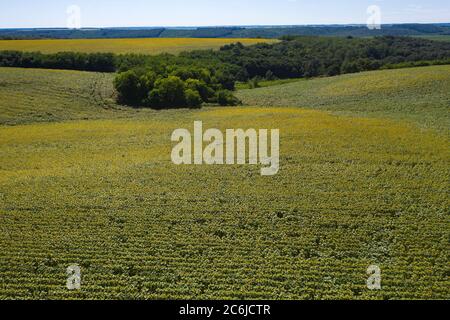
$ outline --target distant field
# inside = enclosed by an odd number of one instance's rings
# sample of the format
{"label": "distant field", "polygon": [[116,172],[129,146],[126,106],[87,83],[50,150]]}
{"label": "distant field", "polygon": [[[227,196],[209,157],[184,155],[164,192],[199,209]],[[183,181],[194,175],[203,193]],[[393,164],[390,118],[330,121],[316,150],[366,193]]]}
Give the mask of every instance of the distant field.
{"label": "distant field", "polygon": [[277,41],[278,40],[258,39],[211,39],[189,38],[149,38],[147,39],[102,39],[48,40],[0,40],[0,50],[37,51],[44,53],[55,53],[65,51],[83,52],[87,53],[100,52],[108,52],[120,54],[127,53],[152,54],[169,53],[176,54],[185,51],[204,49],[219,49],[221,46],[232,43],[240,42],[246,45],[250,45],[263,42],[268,43]]}
{"label": "distant field", "polygon": [[[0,68],[0,299],[75,299],[426,299],[446,299],[450,297],[448,273],[449,209],[448,186],[448,136],[434,130],[425,130],[402,119],[411,119],[408,114],[424,115],[428,121],[445,117],[445,104],[449,99],[447,67],[407,69],[307,81],[241,92],[241,98],[267,107],[211,107],[200,110],[141,111],[117,107],[114,102],[110,75],[80,72]],[[260,176],[258,166],[175,166],[170,162],[171,134],[177,128],[192,128],[194,120],[202,120],[206,128],[281,128],[281,172],[272,178]],[[75,263],[82,267],[82,291],[66,291],[66,267]],[[383,290],[368,291],[366,270],[371,263],[382,267]],[[341,111],[332,115],[324,110]],[[322,110],[302,109],[296,105]]]}
{"label": "distant field", "polygon": [[433,40],[438,41],[445,41],[450,42],[450,35],[431,35],[429,36],[415,36],[417,37],[425,39]]}
{"label": "distant field", "polygon": [[336,112],[349,115],[388,117],[396,119],[402,119],[412,120],[424,126],[448,130],[450,126],[450,98],[449,94],[450,82],[450,66],[434,66],[428,67],[367,72],[328,78],[321,78],[309,80],[301,80],[292,83],[249,90],[239,90],[238,95],[247,105],[272,107],[295,106]]}

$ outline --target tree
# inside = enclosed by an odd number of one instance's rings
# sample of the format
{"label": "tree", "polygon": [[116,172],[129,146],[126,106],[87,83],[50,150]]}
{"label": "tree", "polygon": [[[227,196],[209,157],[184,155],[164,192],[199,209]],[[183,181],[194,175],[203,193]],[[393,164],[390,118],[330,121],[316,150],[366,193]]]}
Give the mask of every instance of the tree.
{"label": "tree", "polygon": [[321,65],[319,60],[317,59],[311,59],[313,60],[309,61],[305,64],[305,76],[308,77],[314,77],[319,75],[320,73],[320,67]]}
{"label": "tree", "polygon": [[155,109],[161,109],[163,106],[163,99],[161,94],[159,90],[158,89],[154,89],[150,91],[150,92],[147,99],[144,102],[146,106]]}
{"label": "tree", "polygon": [[146,90],[146,92],[150,92],[154,87],[155,83],[158,78],[158,77],[155,72],[151,71],[149,71],[140,77],[141,86],[142,85]]}
{"label": "tree", "polygon": [[203,101],[200,95],[197,91],[190,89],[186,89],[184,93],[186,101],[187,106],[191,108],[197,108],[201,107]]}
{"label": "tree", "polygon": [[170,71],[170,75],[178,77],[184,81],[188,80],[189,79],[197,79],[202,81],[206,83],[210,83],[211,79],[211,75],[208,69],[195,67],[181,67],[177,66],[171,73]]}
{"label": "tree", "polygon": [[274,73],[270,70],[269,70],[266,72],[265,79],[269,81],[274,80],[275,80],[275,76]]}
{"label": "tree", "polygon": [[131,70],[120,74],[114,79],[114,86],[118,93],[118,98],[119,102],[130,105],[137,105],[141,103],[145,96],[145,88],[142,88],[140,79],[134,71]]}
{"label": "tree", "polygon": [[229,71],[225,69],[222,69],[217,71],[215,75],[215,79],[218,83],[222,85],[223,88],[227,90],[231,90],[231,91],[235,89],[235,79],[233,75]]}
{"label": "tree", "polygon": [[233,93],[227,90],[222,90],[217,92],[217,103],[222,106],[236,106],[242,103],[241,102],[241,101],[232,94]]}
{"label": "tree", "polygon": [[155,82],[155,90],[157,90],[160,101],[165,107],[173,108],[174,107],[181,107],[186,106],[186,101],[184,91],[185,93],[185,85],[183,81],[179,77],[173,76],[169,76],[168,78],[160,79]]}
{"label": "tree", "polygon": [[260,78],[257,76],[253,78],[248,81],[249,88],[252,89],[258,88],[260,87],[259,82],[260,82]]}
{"label": "tree", "polygon": [[210,87],[203,81],[196,79],[189,79],[185,82],[186,88],[188,88],[198,92],[200,94],[201,98],[204,102],[208,102],[214,95],[214,90]]}

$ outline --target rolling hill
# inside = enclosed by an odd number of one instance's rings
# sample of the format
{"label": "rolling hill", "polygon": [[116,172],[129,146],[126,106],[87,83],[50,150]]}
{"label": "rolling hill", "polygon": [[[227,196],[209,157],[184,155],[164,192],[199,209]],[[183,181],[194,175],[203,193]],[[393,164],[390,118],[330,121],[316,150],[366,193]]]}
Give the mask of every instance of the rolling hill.
{"label": "rolling hill", "polygon": [[431,66],[431,67],[376,71],[345,75],[341,76],[298,81],[276,86],[271,86],[249,90],[240,90],[237,95],[246,105],[271,107],[294,106],[335,112],[348,115],[390,117],[396,119],[405,119],[412,120],[424,126],[445,129],[450,128],[450,101],[449,97],[450,79],[450,66]]}
{"label": "rolling hill", "polygon": [[[244,101],[255,106],[160,111],[124,109],[115,105],[109,75],[82,72],[0,68],[0,299],[234,299],[445,299],[449,298],[448,261],[448,138],[440,128],[445,127],[445,104],[449,99],[447,66],[405,70],[385,71],[305,81],[239,92]],[[207,128],[279,128],[281,132],[281,171],[276,177],[261,177],[256,166],[176,166],[170,161],[171,133],[178,128],[192,129],[195,120],[202,120]],[[66,267],[76,263],[82,267],[83,290],[74,292],[65,289]],[[383,291],[367,291],[367,267],[374,263],[382,268]]]}

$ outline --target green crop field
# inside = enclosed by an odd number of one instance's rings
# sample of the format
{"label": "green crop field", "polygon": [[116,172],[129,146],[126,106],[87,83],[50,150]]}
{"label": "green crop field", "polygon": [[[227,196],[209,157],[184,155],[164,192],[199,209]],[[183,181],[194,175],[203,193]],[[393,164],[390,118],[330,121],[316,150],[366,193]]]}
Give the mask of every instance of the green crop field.
{"label": "green crop field", "polygon": [[[449,144],[448,125],[450,70],[448,66],[412,69],[383,71],[304,81],[238,92],[247,106],[161,111],[126,109],[115,104],[110,75],[84,72],[0,68],[0,299],[115,299],[160,299],[173,298],[218,299],[450,299],[449,256]],[[179,128],[192,129],[195,120],[202,120],[206,128],[279,128],[281,133],[281,167],[278,176],[262,177],[257,166],[176,166],[170,161],[172,131]],[[76,263],[82,267],[82,291],[66,290],[66,267]],[[382,268],[383,289],[379,291],[367,290],[367,267],[374,264]]]}
{"label": "green crop field", "polygon": [[110,117],[113,110],[117,109],[113,99],[113,74],[108,74],[54,70],[48,70],[9,68],[10,69],[0,68],[0,124],[18,124],[80,119],[106,117]]}
{"label": "green crop field", "polygon": [[145,38],[143,39],[60,39],[38,40],[0,40],[0,51],[5,50],[27,51],[32,52],[39,51],[43,53],[53,53],[71,51],[75,52],[92,53],[100,52],[122,54],[126,53],[149,54],[155,54],[166,53],[177,54],[183,51],[199,50],[206,49],[218,49],[222,46],[233,43],[240,42],[245,45],[250,45],[263,42],[268,43],[273,43],[278,41],[271,39],[223,39],[214,38],[210,39],[206,38]]}
{"label": "green crop field", "polygon": [[417,37],[425,39],[433,40],[438,41],[446,41],[446,42],[450,41],[450,35],[431,35],[427,36],[417,36]]}
{"label": "green crop field", "polygon": [[348,115],[388,117],[396,119],[413,121],[425,127],[447,130],[450,128],[450,93],[450,66],[433,66],[430,67],[377,71],[308,80],[301,80],[278,86],[267,86],[263,88],[241,90],[237,95],[248,105],[271,107],[294,106],[329,111],[339,114]]}

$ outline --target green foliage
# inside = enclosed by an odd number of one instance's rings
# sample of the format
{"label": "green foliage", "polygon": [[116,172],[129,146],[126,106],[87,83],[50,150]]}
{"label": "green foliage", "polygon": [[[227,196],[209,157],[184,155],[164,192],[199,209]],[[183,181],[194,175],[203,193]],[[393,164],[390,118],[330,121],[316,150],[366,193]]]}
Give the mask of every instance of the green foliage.
{"label": "green foliage", "polygon": [[268,81],[272,81],[277,79],[276,78],[272,71],[270,70],[268,70],[265,75],[265,79]]}
{"label": "green foliage", "polygon": [[[118,99],[119,103],[136,106],[143,106],[156,109],[175,108],[187,107],[194,108],[198,108],[204,103],[217,102],[217,96],[216,92],[230,86],[234,88],[234,83],[229,72],[221,70],[216,70],[212,71],[208,69],[195,66],[188,67],[183,65],[178,65],[171,60],[171,57],[167,57],[168,61],[157,60],[147,66],[138,67],[118,74],[114,82],[118,95]],[[232,93],[227,93],[225,99],[222,99],[224,105],[234,105],[238,102],[229,96]],[[222,82],[230,82],[224,86]]]}
{"label": "green foliage", "polygon": [[34,68],[57,69],[77,70],[84,71],[113,72],[116,70],[116,56],[111,53],[93,53],[89,54],[85,53],[67,52],[62,52],[54,54],[43,54],[39,52],[2,51],[0,51],[0,67],[15,67]]}
{"label": "green foliage", "polygon": [[145,92],[147,88],[146,85],[150,83],[148,78],[144,76],[140,78],[138,76],[134,71],[131,70],[120,74],[114,79],[114,86],[118,93],[118,102],[133,105],[139,104],[145,96]]}
{"label": "green foliage", "polygon": [[217,92],[217,103],[222,106],[236,106],[241,104],[241,101],[234,96],[231,91],[225,90],[221,90]]}
{"label": "green foliage", "polygon": [[161,109],[164,103],[164,99],[163,95],[160,90],[156,88],[149,92],[148,98],[143,102],[144,105],[153,107],[155,109]]}
{"label": "green foliage", "polygon": [[389,69],[399,69],[406,68],[421,67],[432,66],[445,65],[449,65],[450,63],[450,58],[446,59],[439,60],[425,61],[420,61],[406,62],[394,64],[388,64],[381,67],[382,70]]}
{"label": "green foliage", "polygon": [[199,108],[201,105],[203,101],[198,91],[191,89],[186,89],[184,93],[186,101],[187,106],[191,108]]}
{"label": "green foliage", "polygon": [[209,83],[211,80],[211,75],[210,71],[204,68],[197,67],[177,66],[169,66],[168,69],[173,71],[169,73],[174,76],[178,77],[184,81],[188,80],[189,79],[195,79],[203,81],[205,83]]}
{"label": "green foliage", "polygon": [[[154,72],[157,78],[164,78],[170,75],[178,77],[184,81],[195,79],[202,81],[208,86],[216,91],[222,89],[234,91],[236,81],[244,82],[259,76],[267,80],[297,78],[310,78],[320,76],[335,76],[341,74],[375,70],[388,66],[419,63],[423,61],[450,61],[450,42],[442,42],[416,38],[386,36],[377,38],[335,38],[313,37],[295,37],[273,44],[263,43],[251,46],[245,46],[240,43],[223,46],[220,51],[202,50],[182,53],[178,56],[167,54],[148,56],[136,54],[115,55],[111,54],[96,54],[62,53],[45,55],[40,53],[26,53],[10,51],[0,52],[0,66],[68,69],[111,72],[116,70],[122,72],[135,69],[138,75],[150,70]],[[201,92],[202,99],[206,99]]]}
{"label": "green foliage", "polygon": [[[414,38],[402,37],[384,37],[363,39],[345,38],[299,37],[273,44],[259,44],[247,47],[237,44],[224,46],[219,53],[203,52],[203,58],[218,56],[220,61],[238,66],[243,69],[239,72],[239,76],[246,75],[247,79],[239,79],[235,73],[235,80],[244,81],[258,76],[262,78],[275,77],[282,79],[304,77],[308,78],[327,75],[334,76],[343,73],[351,73],[378,69],[385,65],[391,65],[404,62],[444,60],[450,58],[450,43],[440,42]],[[185,56],[198,58],[200,53],[185,53]]]}
{"label": "green foliage", "polygon": [[[167,78],[160,79],[155,82],[154,89],[150,93],[150,105],[159,108],[168,108],[181,107],[186,106],[185,89],[185,85],[183,81],[178,77],[174,76],[170,76]],[[157,97],[157,100],[152,100],[152,97]]]}
{"label": "green foliage", "polygon": [[213,89],[207,85],[204,81],[196,79],[188,79],[185,83],[187,88],[198,92],[202,100],[203,101],[208,102],[213,98],[215,93]]}
{"label": "green foliage", "polygon": [[153,89],[155,85],[155,83],[158,79],[158,77],[156,73],[151,71],[148,71],[140,77],[140,81],[142,86],[148,91]]}
{"label": "green foliage", "polygon": [[258,88],[260,87],[259,83],[260,81],[259,77],[255,77],[253,78],[247,81],[249,82],[247,83],[249,88],[252,89]]}
{"label": "green foliage", "polygon": [[[283,84],[285,84],[299,81],[303,80],[307,80],[306,79],[298,78],[294,78],[290,79],[279,79],[270,81],[264,80],[259,81],[258,84],[260,88],[264,87],[277,86]],[[235,85],[237,90],[248,89],[252,89],[252,88],[248,82],[239,82]]]}

